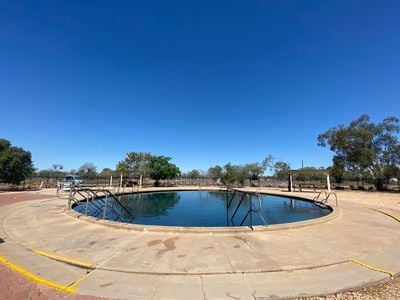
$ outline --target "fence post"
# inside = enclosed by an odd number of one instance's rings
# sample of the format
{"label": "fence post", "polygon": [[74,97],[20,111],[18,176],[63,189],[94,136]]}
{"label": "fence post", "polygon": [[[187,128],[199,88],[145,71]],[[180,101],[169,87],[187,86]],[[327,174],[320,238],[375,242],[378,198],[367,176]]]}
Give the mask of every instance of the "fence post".
{"label": "fence post", "polygon": [[328,193],[331,193],[331,190],[330,177],[329,173],[327,173],[327,183]]}

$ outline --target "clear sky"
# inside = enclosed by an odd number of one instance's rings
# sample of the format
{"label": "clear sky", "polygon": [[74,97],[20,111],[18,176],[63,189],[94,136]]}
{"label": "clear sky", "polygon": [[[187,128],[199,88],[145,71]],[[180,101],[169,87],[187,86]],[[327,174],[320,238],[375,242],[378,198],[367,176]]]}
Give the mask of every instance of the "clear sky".
{"label": "clear sky", "polygon": [[83,162],[93,162],[100,170],[105,167],[113,168],[130,151],[144,151],[167,156],[184,171],[194,169],[206,170],[215,164],[256,162],[271,154],[290,163],[292,168],[300,168],[302,159],[307,166],[330,166],[332,154],[329,150],[317,146],[317,135],[338,124],[347,124],[365,112],[377,123],[389,115],[400,116],[400,1],[338,1],[231,0],[227,1],[71,1],[11,1],[0,1],[0,137],[31,151],[35,166],[40,169],[50,168],[52,164],[63,164],[65,169],[78,168]]}

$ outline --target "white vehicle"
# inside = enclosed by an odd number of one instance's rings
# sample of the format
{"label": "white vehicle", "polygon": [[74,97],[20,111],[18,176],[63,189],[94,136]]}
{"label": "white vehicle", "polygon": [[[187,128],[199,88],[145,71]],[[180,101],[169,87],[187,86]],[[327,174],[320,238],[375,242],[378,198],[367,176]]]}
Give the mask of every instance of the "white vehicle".
{"label": "white vehicle", "polygon": [[64,190],[68,190],[72,188],[70,187],[78,187],[82,185],[83,184],[83,180],[82,177],[75,175],[67,175],[64,179],[63,188]]}

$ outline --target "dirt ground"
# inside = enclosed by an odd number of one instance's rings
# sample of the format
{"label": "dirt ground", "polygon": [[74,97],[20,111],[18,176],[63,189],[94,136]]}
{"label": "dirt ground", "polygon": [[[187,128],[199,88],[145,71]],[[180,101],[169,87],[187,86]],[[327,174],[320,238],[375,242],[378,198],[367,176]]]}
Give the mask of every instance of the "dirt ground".
{"label": "dirt ground", "polygon": [[[71,294],[53,289],[46,286],[40,285],[28,279],[22,275],[14,271],[5,265],[0,264],[0,300],[5,300],[30,299],[34,300],[41,299],[72,299],[76,300],[105,299],[105,298]],[[337,299],[342,300],[369,299],[400,299],[400,277],[398,276],[391,280],[354,291],[350,291],[321,297],[299,298],[300,299]],[[349,201],[372,207],[389,209],[400,212],[400,194],[356,191],[338,191],[337,195],[340,201]],[[50,193],[24,192],[16,193],[0,193],[0,207],[6,205],[22,201],[26,201],[54,197]]]}
{"label": "dirt ground", "polygon": [[335,191],[338,197],[339,201],[348,201],[357,203],[361,205],[374,207],[377,208],[382,208],[394,210],[400,212],[400,193],[392,192],[378,192],[356,191]]}
{"label": "dirt ground", "polygon": [[323,297],[318,297],[300,298],[303,299],[309,299],[307,300],[313,299],[318,300],[323,299],[336,300],[359,300],[357,299],[368,300],[380,299],[391,300],[396,300],[400,299],[400,277],[395,277],[390,281],[372,286],[355,291],[351,291],[332,295],[328,295]]}

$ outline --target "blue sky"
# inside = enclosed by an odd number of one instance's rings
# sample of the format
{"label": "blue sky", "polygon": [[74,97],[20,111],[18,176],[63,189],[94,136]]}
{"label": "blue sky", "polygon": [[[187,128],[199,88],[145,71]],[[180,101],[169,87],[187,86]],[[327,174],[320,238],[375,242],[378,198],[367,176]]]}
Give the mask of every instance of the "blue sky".
{"label": "blue sky", "polygon": [[144,151],[172,157],[174,162],[185,172],[194,168],[204,170],[216,164],[256,162],[271,154],[290,163],[293,169],[302,165],[326,166],[331,165],[332,152],[317,146],[317,135],[338,124],[347,124],[365,112],[377,123],[389,115],[400,116],[399,100],[400,88],[400,1],[165,1],[0,1],[0,137],[31,151],[36,168],[45,169],[56,163],[63,164],[65,169],[77,168],[85,162],[92,162],[100,169],[114,166],[130,151]]}

